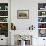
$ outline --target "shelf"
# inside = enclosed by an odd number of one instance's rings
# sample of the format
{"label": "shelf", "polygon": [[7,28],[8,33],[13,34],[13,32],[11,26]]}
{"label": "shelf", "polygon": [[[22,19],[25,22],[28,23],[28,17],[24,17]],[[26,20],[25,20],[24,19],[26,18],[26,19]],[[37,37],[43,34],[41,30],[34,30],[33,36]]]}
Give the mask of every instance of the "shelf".
{"label": "shelf", "polygon": [[40,11],[46,11],[46,10],[37,10]]}
{"label": "shelf", "polygon": [[46,23],[46,22],[37,22],[40,23]]}
{"label": "shelf", "polygon": [[40,29],[46,29],[46,28],[37,28]]}
{"label": "shelf", "polygon": [[46,17],[46,15],[42,16],[37,16],[40,17]]}
{"label": "shelf", "polygon": [[7,16],[0,16],[1,17],[9,17]]}
{"label": "shelf", "polygon": [[7,22],[0,22],[1,23],[9,23]]}

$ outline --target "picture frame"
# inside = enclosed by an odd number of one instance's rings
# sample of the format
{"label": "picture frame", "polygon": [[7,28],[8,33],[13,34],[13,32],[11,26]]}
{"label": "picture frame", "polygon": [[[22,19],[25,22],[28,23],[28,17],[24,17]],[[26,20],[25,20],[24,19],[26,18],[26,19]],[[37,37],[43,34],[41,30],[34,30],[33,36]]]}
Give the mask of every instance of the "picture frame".
{"label": "picture frame", "polygon": [[29,19],[29,10],[17,10],[17,19]]}
{"label": "picture frame", "polygon": [[46,29],[39,29],[39,34],[38,32],[39,36],[40,37],[46,37]]}

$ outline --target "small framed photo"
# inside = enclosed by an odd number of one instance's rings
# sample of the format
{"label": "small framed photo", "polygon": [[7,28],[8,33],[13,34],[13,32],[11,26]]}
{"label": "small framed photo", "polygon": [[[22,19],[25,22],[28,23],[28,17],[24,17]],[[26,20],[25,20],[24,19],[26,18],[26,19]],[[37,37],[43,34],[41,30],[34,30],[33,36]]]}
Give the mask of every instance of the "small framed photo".
{"label": "small framed photo", "polygon": [[17,10],[17,19],[29,19],[29,10]]}
{"label": "small framed photo", "polygon": [[8,6],[5,6],[5,10],[8,10]]}
{"label": "small framed photo", "polygon": [[39,29],[39,34],[38,32],[39,36],[40,37],[46,37],[46,29]]}

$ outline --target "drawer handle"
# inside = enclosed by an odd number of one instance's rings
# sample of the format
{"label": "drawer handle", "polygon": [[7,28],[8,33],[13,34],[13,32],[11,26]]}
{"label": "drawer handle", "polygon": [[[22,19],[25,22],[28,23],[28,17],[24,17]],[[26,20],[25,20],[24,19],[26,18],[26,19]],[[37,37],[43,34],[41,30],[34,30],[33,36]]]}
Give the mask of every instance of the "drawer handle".
{"label": "drawer handle", "polygon": [[44,38],[43,40],[45,40]]}
{"label": "drawer handle", "polygon": [[2,38],[1,40],[3,40]]}

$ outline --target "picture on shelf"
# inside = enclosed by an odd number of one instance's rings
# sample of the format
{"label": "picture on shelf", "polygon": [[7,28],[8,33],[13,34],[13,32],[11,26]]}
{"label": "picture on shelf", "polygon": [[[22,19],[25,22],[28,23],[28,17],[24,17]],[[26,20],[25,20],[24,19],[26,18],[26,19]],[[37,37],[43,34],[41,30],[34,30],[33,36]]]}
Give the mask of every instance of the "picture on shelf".
{"label": "picture on shelf", "polygon": [[5,10],[8,10],[8,6],[5,6]]}
{"label": "picture on shelf", "polygon": [[0,23],[0,35],[5,35],[5,37],[8,37],[8,23]]}
{"label": "picture on shelf", "polygon": [[0,9],[1,11],[1,7],[0,5]]}
{"label": "picture on shelf", "polygon": [[38,22],[46,22],[46,17],[38,17]]}
{"label": "picture on shelf", "polygon": [[8,23],[0,23],[0,30],[8,30]]}
{"label": "picture on shelf", "polygon": [[29,19],[29,10],[17,10],[17,19]]}
{"label": "picture on shelf", "polygon": [[8,11],[0,11],[0,16],[8,16]]}
{"label": "picture on shelf", "polygon": [[46,3],[38,3],[38,10],[46,10]]}
{"label": "picture on shelf", "polygon": [[38,28],[46,28],[46,23],[38,23]]}
{"label": "picture on shelf", "polygon": [[38,11],[38,16],[46,16],[46,11]]}
{"label": "picture on shelf", "polygon": [[0,22],[8,22],[8,17],[0,17]]}
{"label": "picture on shelf", "polygon": [[39,34],[38,32],[39,36],[40,37],[46,37],[46,29],[39,29]]}
{"label": "picture on shelf", "polygon": [[0,10],[8,10],[8,3],[0,3]]}

